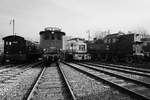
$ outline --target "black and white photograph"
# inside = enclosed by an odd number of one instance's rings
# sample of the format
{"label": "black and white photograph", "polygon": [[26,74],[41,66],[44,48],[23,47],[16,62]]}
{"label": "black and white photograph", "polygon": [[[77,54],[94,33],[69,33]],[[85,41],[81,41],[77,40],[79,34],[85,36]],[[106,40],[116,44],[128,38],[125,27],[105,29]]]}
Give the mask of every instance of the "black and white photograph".
{"label": "black and white photograph", "polygon": [[0,0],[0,100],[150,100],[150,0]]}

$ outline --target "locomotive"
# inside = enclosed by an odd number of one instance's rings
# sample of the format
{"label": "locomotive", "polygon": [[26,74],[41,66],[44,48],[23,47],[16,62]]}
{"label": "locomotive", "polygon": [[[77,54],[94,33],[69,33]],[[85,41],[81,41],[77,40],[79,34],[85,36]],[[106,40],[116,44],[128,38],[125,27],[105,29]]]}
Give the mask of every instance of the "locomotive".
{"label": "locomotive", "polygon": [[42,48],[43,52],[43,56],[42,56],[45,63],[49,63],[47,64],[54,62],[58,62],[56,61],[60,60],[61,57],[63,53],[62,54],[63,44],[63,37],[65,34],[66,33],[62,32],[60,28],[56,27],[46,27],[44,31],[40,31],[40,48]]}
{"label": "locomotive", "polygon": [[42,53],[37,43],[34,43],[20,36],[14,35],[10,35],[8,36],[7,36],[3,38],[4,42],[4,51],[2,63],[8,62],[11,63],[21,63],[29,61],[29,62],[35,60],[37,60],[39,57],[40,59],[40,57]]}
{"label": "locomotive", "polygon": [[142,34],[138,34],[134,33],[125,34],[121,32],[119,32],[115,34],[110,34],[108,35],[102,39],[97,40],[93,43],[88,42],[88,52],[92,55],[92,59],[94,60],[109,61],[117,62],[120,61],[124,61],[128,63],[139,62],[139,61],[143,61],[149,58],[150,48],[150,43],[148,39],[146,40]]}

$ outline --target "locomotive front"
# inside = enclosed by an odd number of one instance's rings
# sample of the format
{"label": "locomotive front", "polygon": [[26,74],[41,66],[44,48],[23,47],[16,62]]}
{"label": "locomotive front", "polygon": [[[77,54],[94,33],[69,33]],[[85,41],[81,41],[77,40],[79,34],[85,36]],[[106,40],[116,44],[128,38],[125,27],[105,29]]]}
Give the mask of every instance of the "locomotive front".
{"label": "locomotive front", "polygon": [[40,48],[42,48],[44,53],[43,54],[43,59],[46,63],[57,62],[59,60],[60,56],[60,51],[62,50],[63,46],[63,37],[65,34],[66,33],[62,32],[60,28],[52,27],[49,27],[45,28],[45,30],[40,32],[39,35],[40,33]]}

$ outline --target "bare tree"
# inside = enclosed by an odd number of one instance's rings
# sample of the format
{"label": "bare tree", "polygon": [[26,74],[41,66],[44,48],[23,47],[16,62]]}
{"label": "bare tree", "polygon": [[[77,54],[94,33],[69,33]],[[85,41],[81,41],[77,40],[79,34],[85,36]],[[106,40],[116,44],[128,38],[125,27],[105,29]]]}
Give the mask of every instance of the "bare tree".
{"label": "bare tree", "polygon": [[105,30],[107,31],[96,31],[94,32],[95,36],[93,36],[97,39],[103,39],[106,35],[110,34],[110,30]]}
{"label": "bare tree", "polygon": [[133,30],[132,32],[140,34],[144,35],[142,36],[145,37],[150,36],[148,33],[148,31],[144,28],[140,27],[138,28]]}

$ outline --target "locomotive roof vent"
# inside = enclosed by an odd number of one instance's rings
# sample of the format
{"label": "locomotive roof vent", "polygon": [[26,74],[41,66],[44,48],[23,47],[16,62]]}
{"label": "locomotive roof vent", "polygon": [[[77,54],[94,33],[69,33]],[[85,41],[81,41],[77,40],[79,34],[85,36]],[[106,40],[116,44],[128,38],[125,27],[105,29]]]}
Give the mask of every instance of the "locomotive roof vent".
{"label": "locomotive roof vent", "polygon": [[61,28],[57,27],[47,27],[43,30],[48,31],[61,31]]}

